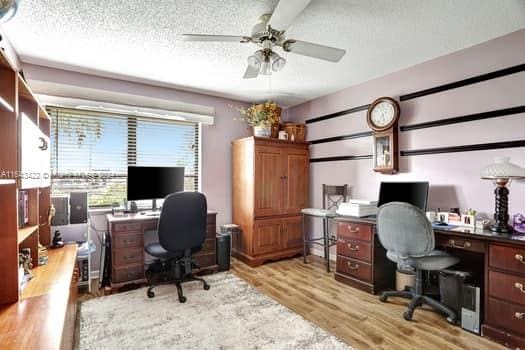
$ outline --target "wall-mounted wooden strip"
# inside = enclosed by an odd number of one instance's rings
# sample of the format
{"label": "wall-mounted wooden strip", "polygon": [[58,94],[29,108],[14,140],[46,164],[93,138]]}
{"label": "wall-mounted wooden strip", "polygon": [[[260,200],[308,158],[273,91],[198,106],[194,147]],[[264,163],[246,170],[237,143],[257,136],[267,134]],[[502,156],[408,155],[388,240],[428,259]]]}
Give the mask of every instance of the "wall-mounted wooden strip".
{"label": "wall-mounted wooden strip", "polygon": [[525,140],[518,140],[516,141],[510,141],[490,143],[480,144],[476,144],[456,146],[436,148],[421,149],[402,151],[400,152],[401,156],[429,155],[432,154],[449,153],[466,152],[473,151],[490,150],[497,149],[510,148],[525,147]]}
{"label": "wall-mounted wooden strip", "polygon": [[400,101],[404,101],[420,97],[466,86],[497,78],[503,77],[509,75],[525,71],[525,63],[519,65],[510,67],[496,71],[453,82],[427,89],[404,95],[400,96]]}
{"label": "wall-mounted wooden strip", "polygon": [[366,105],[364,105],[352,108],[338,112],[318,117],[314,118],[308,119],[304,123],[309,124],[334,118],[337,117],[342,116],[364,110],[368,110],[369,104]]}
{"label": "wall-mounted wooden strip", "polygon": [[374,132],[370,131],[366,131],[368,132],[363,132],[357,133],[338,136],[332,137],[313,140],[308,143],[313,144],[318,144],[344,140],[353,139],[372,136]]}
{"label": "wall-mounted wooden strip", "polygon": [[525,113],[525,106],[519,106],[515,107],[485,112],[461,116],[443,119],[422,123],[401,126],[400,128],[401,132],[419,129],[429,128],[453,124],[475,121],[486,119],[506,116],[521,113]]}
{"label": "wall-mounted wooden strip", "polygon": [[338,161],[355,160],[368,159],[372,159],[372,155],[359,155],[357,156],[337,156],[333,157],[315,158],[311,158],[309,163],[326,162]]}

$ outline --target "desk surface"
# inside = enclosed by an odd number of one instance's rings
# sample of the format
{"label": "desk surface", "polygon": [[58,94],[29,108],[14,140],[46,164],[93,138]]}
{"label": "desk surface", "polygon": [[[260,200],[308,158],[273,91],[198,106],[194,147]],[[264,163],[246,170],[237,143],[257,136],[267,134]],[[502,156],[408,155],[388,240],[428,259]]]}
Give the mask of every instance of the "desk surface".
{"label": "desk surface", "polygon": [[[113,223],[117,222],[130,221],[144,221],[155,220],[159,218],[160,216],[160,210],[157,215],[150,215],[138,213],[124,213],[116,215],[110,214],[106,215],[108,222]],[[216,215],[217,211],[212,210],[208,210],[206,215]]]}
{"label": "desk surface", "polygon": [[[476,229],[476,230],[466,227],[459,226],[454,228],[440,227],[433,226],[434,232],[450,235],[454,235],[467,238],[484,240],[493,242],[495,241],[505,243],[510,243],[514,245],[521,245],[525,246],[525,235],[496,234],[486,229]],[[361,223],[376,224],[376,216],[361,217],[341,216],[336,216],[334,220],[344,221],[363,222]]]}

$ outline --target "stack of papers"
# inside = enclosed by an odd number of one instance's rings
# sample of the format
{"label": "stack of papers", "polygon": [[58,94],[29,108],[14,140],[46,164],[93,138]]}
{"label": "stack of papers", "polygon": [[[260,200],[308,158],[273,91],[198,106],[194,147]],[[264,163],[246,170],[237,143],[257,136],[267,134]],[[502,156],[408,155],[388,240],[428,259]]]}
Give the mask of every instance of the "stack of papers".
{"label": "stack of papers", "polygon": [[378,210],[377,205],[377,201],[372,201],[355,199],[351,199],[348,203],[341,203],[337,211],[338,215],[350,216],[361,217],[367,216],[376,215]]}

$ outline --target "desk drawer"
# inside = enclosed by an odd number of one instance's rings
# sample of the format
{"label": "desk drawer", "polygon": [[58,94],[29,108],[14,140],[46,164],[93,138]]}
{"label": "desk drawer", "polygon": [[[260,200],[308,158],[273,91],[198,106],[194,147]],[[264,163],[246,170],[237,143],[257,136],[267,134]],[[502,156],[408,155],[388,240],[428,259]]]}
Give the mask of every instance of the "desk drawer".
{"label": "desk drawer", "polygon": [[338,273],[344,274],[366,282],[372,283],[372,271],[371,264],[365,263],[361,261],[348,258],[341,256],[337,256],[337,265],[336,269]]}
{"label": "desk drawer", "polygon": [[343,240],[339,239],[337,243],[337,254],[346,257],[357,259],[371,263],[372,257],[372,247],[370,243],[366,243],[361,241],[349,240]]}
{"label": "desk drawer", "polygon": [[457,236],[441,235],[436,233],[435,237],[436,241],[436,247],[446,247],[459,249],[469,251],[481,253],[485,253],[485,243],[479,240],[466,238],[461,237]]}
{"label": "desk drawer", "polygon": [[133,248],[137,247],[138,248],[143,247],[143,236],[142,232],[127,232],[125,233],[123,232],[112,235],[114,240],[113,245],[115,249],[129,248]]}
{"label": "desk drawer", "polygon": [[514,275],[497,272],[489,270],[489,275],[488,279],[489,287],[489,294],[490,296],[520,304],[525,306],[525,276],[518,277]]}
{"label": "desk drawer", "polygon": [[195,256],[199,256],[207,254],[215,254],[216,250],[216,238],[212,238],[214,239],[206,239],[201,250],[195,254]]}
{"label": "desk drawer", "polygon": [[208,224],[207,227],[206,234],[206,238],[216,238],[216,228],[215,224]]}
{"label": "desk drawer", "polygon": [[371,242],[372,238],[372,225],[356,223],[345,221],[338,221],[337,228],[338,237],[346,240],[357,239],[362,241]]}
{"label": "desk drawer", "polygon": [[143,263],[143,257],[144,253],[143,248],[133,248],[131,249],[114,249],[114,256],[113,261],[115,267],[125,266],[134,264]]}
{"label": "desk drawer", "polygon": [[142,231],[142,224],[140,223],[117,223],[113,224],[113,231],[117,232],[128,231]]}
{"label": "desk drawer", "polygon": [[217,254],[213,253],[212,254],[196,255],[194,256],[194,260],[197,265],[201,268],[210,267],[208,266],[216,265],[216,255]]}
{"label": "desk drawer", "polygon": [[488,308],[486,316],[486,323],[491,325],[523,335],[525,335],[525,306],[518,305],[497,300],[489,297],[488,302]]}
{"label": "desk drawer", "polygon": [[144,271],[143,264],[139,264],[141,265],[136,265],[128,267],[122,268],[113,267],[113,278],[112,283],[118,283],[127,282],[137,280],[144,279]]}
{"label": "desk drawer", "polygon": [[142,227],[143,231],[157,230],[157,220],[153,220],[151,221],[147,221],[142,223]]}
{"label": "desk drawer", "polygon": [[502,269],[525,274],[525,248],[518,248],[495,245],[491,244],[489,248],[489,266]]}

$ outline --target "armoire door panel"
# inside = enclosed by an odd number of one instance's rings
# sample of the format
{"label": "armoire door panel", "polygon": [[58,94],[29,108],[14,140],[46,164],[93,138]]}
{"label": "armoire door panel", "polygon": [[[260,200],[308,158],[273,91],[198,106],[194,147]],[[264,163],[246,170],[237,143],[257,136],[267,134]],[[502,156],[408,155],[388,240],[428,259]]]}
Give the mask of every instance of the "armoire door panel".
{"label": "armoire door panel", "polygon": [[283,219],[283,248],[290,248],[299,247],[303,245],[302,215],[297,217],[294,217]]}
{"label": "armoire door panel", "polygon": [[256,147],[255,172],[255,206],[254,213],[256,217],[278,215],[282,213],[283,170],[282,154],[279,148],[269,147]]}
{"label": "armoire door panel", "polygon": [[253,246],[254,254],[261,254],[274,252],[279,251],[281,245],[282,225],[281,226],[282,221],[278,219],[278,220],[255,220],[253,240],[254,238]]}
{"label": "armoire door panel", "polygon": [[290,150],[285,153],[285,171],[284,212],[287,214],[299,214],[303,208],[308,206],[309,169],[309,155],[307,150]]}

